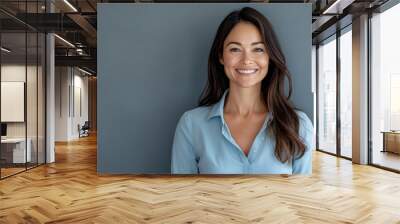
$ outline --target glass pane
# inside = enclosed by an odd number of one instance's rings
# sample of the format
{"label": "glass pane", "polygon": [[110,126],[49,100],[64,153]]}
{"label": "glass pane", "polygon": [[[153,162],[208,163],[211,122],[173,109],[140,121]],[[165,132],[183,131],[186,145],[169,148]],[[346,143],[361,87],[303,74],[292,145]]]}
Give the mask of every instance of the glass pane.
{"label": "glass pane", "polygon": [[8,176],[16,173],[25,170],[26,161],[30,162],[30,158],[31,153],[29,145],[26,141],[25,99],[26,83],[26,33],[1,33],[1,46],[3,50],[1,50],[1,121],[2,125],[1,154],[1,171],[2,177]]}
{"label": "glass pane", "polygon": [[332,36],[332,40],[319,46],[318,51],[318,63],[319,67],[318,74],[318,114],[319,118],[318,131],[318,143],[319,149],[325,151],[337,154],[336,153],[336,38]]}
{"label": "glass pane", "polygon": [[38,130],[37,121],[37,102],[37,93],[37,76],[38,70],[37,66],[38,60],[38,48],[37,50],[38,42],[37,32],[32,32],[27,34],[28,42],[27,69],[27,105],[27,141],[29,145],[31,153],[30,156],[31,156],[30,160],[27,164],[28,168],[33,167],[37,165],[37,156],[38,158],[37,149],[37,134]]}
{"label": "glass pane", "polygon": [[400,3],[392,8],[380,14],[375,15],[372,19],[372,74],[371,86],[372,90],[371,109],[372,123],[371,127],[372,137],[372,163],[398,170],[400,170],[400,102],[399,98],[400,94],[400,64],[398,60],[398,55],[400,51],[400,32],[398,32],[398,21],[400,21]]}
{"label": "glass pane", "polygon": [[341,131],[341,155],[351,158],[352,156],[352,34],[351,30],[342,35],[340,38],[340,61],[341,67],[340,88],[340,109]]}
{"label": "glass pane", "polygon": [[41,164],[45,163],[45,61],[46,57],[45,50],[45,34],[40,33],[38,37],[39,38],[38,53],[38,62],[39,60],[38,67],[38,163]]}

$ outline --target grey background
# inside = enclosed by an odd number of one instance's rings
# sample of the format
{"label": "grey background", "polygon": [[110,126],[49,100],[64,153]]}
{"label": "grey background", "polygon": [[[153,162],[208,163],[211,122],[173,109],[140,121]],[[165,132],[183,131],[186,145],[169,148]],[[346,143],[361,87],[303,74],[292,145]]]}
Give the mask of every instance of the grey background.
{"label": "grey background", "polygon": [[294,90],[292,99],[296,106],[307,114],[312,121],[313,115],[313,97],[311,89],[311,4],[224,3],[154,4],[105,4],[98,4],[98,142],[97,167],[98,173],[169,173],[171,149],[176,124],[183,112],[196,107],[201,92],[206,82],[208,54],[218,26],[222,20],[229,12],[247,6],[254,7],[265,15],[272,23],[286,57],[288,66],[293,78]]}

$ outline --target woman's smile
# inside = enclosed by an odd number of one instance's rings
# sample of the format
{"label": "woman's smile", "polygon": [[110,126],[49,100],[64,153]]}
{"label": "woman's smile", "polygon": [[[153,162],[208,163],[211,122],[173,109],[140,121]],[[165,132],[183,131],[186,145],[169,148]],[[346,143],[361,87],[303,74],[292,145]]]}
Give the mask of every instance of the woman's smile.
{"label": "woman's smile", "polygon": [[256,74],[258,71],[258,69],[235,69],[236,72],[242,75],[247,75]]}

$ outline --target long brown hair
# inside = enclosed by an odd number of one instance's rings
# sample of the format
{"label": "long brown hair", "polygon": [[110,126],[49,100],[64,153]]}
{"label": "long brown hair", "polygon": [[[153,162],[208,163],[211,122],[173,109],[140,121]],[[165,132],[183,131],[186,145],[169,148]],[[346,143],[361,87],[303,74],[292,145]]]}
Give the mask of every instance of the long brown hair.
{"label": "long brown hair", "polygon": [[[261,13],[254,9],[249,7],[245,7],[240,10],[231,12],[222,22],[218,29],[210,51],[208,63],[208,81],[201,95],[199,102],[199,106],[210,106],[218,102],[221,98],[225,90],[229,88],[229,80],[225,74],[224,67],[219,60],[222,56],[223,48],[223,44],[230,31],[240,22],[245,21],[254,24],[259,30],[261,34],[269,56],[269,68],[266,77],[262,80],[261,87],[261,94],[269,111],[274,116],[270,123],[272,133],[275,137],[275,157],[284,164],[296,156],[303,156],[305,149],[305,145],[299,136],[299,118],[293,106],[289,100],[292,92],[292,84],[291,77],[287,68],[285,58],[282,52],[271,24]],[[288,96],[285,95],[285,77],[288,81]]]}

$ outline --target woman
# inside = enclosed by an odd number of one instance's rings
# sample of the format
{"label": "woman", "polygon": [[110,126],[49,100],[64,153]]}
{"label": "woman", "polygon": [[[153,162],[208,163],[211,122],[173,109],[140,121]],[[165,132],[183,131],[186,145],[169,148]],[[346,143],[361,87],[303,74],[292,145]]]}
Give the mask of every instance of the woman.
{"label": "woman", "polygon": [[[267,19],[260,13],[254,9],[246,7],[238,11],[232,12],[223,20],[219,27],[209,55],[208,76],[208,82],[202,94],[198,108],[185,112],[178,123],[175,134],[172,152],[171,172],[175,174],[211,173],[224,174],[311,174],[312,168],[312,155],[313,129],[312,124],[304,113],[295,110],[289,101],[291,90],[291,80],[285,63],[285,59],[271,26]],[[285,96],[284,85],[285,77],[289,82],[289,96]]]}

